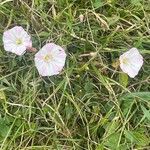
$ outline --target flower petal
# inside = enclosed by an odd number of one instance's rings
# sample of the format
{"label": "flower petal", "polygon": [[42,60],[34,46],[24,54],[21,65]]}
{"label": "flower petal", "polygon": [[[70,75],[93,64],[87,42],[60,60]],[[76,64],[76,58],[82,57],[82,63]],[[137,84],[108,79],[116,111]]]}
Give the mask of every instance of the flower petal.
{"label": "flower petal", "polygon": [[137,69],[136,71],[135,68],[131,65],[125,65],[121,64],[120,67],[124,73],[126,73],[132,78],[134,78],[138,73]]}

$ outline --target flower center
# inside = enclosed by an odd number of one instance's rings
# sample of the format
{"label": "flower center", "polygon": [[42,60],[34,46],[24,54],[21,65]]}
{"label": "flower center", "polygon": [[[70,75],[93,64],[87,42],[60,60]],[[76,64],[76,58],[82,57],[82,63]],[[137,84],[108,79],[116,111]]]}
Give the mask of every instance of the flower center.
{"label": "flower center", "polygon": [[128,58],[124,58],[122,62],[124,63],[122,64],[128,64],[129,62]]}
{"label": "flower center", "polygon": [[21,45],[22,44],[22,40],[20,39],[16,39],[16,43],[17,45]]}
{"label": "flower center", "polygon": [[54,57],[50,54],[46,54],[48,55],[45,55],[44,60],[46,62],[48,62],[52,60],[53,58]]}

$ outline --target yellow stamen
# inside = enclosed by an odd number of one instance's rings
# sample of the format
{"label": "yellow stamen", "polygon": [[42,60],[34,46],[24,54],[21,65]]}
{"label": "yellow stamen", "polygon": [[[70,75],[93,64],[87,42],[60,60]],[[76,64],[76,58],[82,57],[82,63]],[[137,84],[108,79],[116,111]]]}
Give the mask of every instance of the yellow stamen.
{"label": "yellow stamen", "polygon": [[53,59],[52,55],[47,54],[44,58],[44,61],[47,62],[48,62]]}
{"label": "yellow stamen", "polygon": [[17,39],[16,42],[17,45],[21,45],[22,44],[22,40],[21,39]]}
{"label": "yellow stamen", "polygon": [[126,58],[125,58],[121,61],[125,64],[128,64],[129,62],[130,61]]}

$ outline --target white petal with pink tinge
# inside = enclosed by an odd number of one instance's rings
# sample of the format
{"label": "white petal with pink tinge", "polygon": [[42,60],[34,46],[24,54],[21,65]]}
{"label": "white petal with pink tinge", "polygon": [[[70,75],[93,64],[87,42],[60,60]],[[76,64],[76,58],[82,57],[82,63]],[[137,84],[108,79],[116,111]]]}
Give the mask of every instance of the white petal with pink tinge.
{"label": "white petal with pink tinge", "polygon": [[137,49],[138,48],[131,48],[130,50],[121,55],[119,59],[120,63],[120,67],[122,71],[126,73],[132,78],[133,78],[137,75],[143,64],[143,58],[142,56]]}

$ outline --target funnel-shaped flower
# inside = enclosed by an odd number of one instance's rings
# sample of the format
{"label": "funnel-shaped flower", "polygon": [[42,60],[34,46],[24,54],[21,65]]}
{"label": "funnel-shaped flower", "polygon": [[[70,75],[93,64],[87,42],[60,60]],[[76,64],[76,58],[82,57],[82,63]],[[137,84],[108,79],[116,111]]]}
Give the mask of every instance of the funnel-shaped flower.
{"label": "funnel-shaped flower", "polygon": [[4,48],[5,50],[16,54],[16,55],[20,55],[24,54],[27,48],[32,47],[32,43],[31,38],[25,30],[20,26],[16,26],[4,32],[3,37]]}
{"label": "funnel-shaped flower", "polygon": [[40,51],[36,53],[35,57],[34,61],[35,59],[35,66],[37,67],[38,71],[41,76],[50,76],[59,74],[63,68],[65,63],[66,58],[66,54],[63,48],[53,43],[49,43],[44,46],[43,47]]}
{"label": "funnel-shaped flower", "polygon": [[127,73],[131,78],[133,78],[137,75],[143,64],[143,58],[142,56],[137,49],[138,48],[131,48],[130,50],[121,55],[119,59],[120,63],[120,68],[121,68],[123,72]]}

